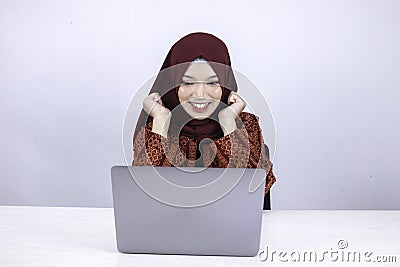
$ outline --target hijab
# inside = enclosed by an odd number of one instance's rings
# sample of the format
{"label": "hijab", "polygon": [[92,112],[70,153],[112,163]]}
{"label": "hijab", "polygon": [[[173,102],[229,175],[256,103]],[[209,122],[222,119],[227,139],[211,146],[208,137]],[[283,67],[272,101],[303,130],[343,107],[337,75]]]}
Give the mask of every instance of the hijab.
{"label": "hijab", "polygon": [[[149,94],[156,92],[160,94],[164,106],[169,109],[172,113],[169,131],[181,135],[196,139],[197,144],[205,138],[216,139],[223,136],[223,132],[218,121],[218,112],[228,105],[228,98],[232,90],[237,92],[237,84],[231,67],[231,63],[227,47],[222,40],[212,34],[201,32],[195,32],[187,35],[178,40],[171,48],[168,53],[151,89]],[[219,105],[210,117],[201,120],[192,118],[181,106],[178,96],[178,91],[182,77],[191,63],[191,62],[200,57],[205,60],[210,64],[217,76],[222,89],[222,94]],[[134,136],[135,138],[141,127],[153,119],[142,108],[136,127]]]}

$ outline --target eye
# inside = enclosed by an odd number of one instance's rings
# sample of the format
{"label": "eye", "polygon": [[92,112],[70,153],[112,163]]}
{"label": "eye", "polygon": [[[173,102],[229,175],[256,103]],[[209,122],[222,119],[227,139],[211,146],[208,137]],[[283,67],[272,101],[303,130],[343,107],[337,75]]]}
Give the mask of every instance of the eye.
{"label": "eye", "polygon": [[206,84],[213,86],[219,86],[220,85],[218,81],[213,81],[215,82],[209,82]]}
{"label": "eye", "polygon": [[192,82],[185,82],[183,80],[181,84],[186,86],[195,84]]}

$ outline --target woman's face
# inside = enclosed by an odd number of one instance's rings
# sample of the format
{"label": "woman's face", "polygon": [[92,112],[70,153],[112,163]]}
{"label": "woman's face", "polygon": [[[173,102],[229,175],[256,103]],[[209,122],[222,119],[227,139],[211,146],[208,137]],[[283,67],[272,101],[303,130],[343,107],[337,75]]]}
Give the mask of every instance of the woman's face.
{"label": "woman's face", "polygon": [[218,77],[208,62],[195,62],[190,64],[182,78],[182,81],[178,91],[178,97],[183,109],[192,117],[196,119],[204,119],[210,116],[218,106],[222,95],[222,89],[219,83]]}

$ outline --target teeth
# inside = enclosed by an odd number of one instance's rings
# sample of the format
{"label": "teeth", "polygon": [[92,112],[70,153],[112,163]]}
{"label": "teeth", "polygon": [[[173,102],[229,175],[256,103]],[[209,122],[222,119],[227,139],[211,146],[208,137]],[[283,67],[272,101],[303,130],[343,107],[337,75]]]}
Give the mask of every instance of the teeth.
{"label": "teeth", "polygon": [[197,108],[204,108],[210,103],[195,103],[191,102],[191,104]]}

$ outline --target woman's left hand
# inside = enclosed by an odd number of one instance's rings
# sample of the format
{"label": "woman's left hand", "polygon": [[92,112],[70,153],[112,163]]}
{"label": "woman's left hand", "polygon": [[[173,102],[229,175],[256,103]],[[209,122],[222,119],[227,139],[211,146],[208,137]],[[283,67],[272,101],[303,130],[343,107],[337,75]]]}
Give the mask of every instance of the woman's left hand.
{"label": "woman's left hand", "polygon": [[228,98],[228,104],[229,106],[220,111],[218,115],[219,122],[223,131],[225,136],[233,132],[237,127],[236,123],[236,119],[246,106],[246,105],[245,101],[235,92],[233,90]]}

